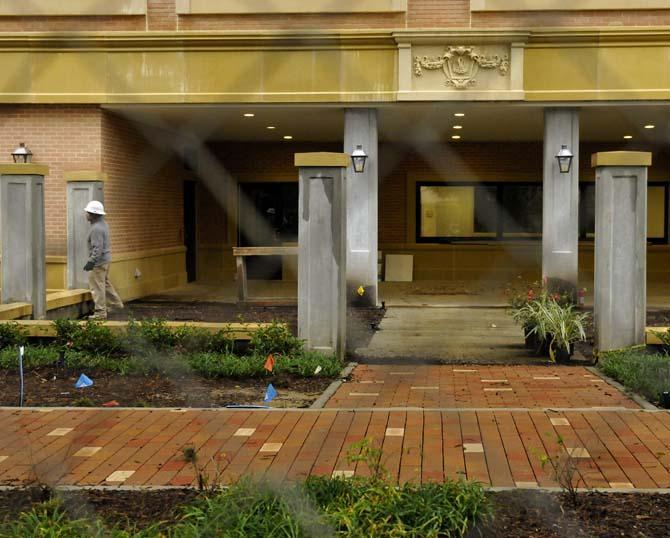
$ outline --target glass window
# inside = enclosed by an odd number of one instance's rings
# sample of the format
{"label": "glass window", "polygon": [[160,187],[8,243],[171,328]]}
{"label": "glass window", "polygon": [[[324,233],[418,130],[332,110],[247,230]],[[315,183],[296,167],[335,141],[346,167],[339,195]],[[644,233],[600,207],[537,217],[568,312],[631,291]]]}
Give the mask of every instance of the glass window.
{"label": "glass window", "polygon": [[543,208],[542,185],[504,185],[503,189],[502,204],[503,213],[502,222],[503,237],[540,237],[542,232],[542,214]]}
{"label": "glass window", "polygon": [[420,238],[453,238],[496,237],[496,194],[495,187],[485,186],[421,186],[419,190]]}

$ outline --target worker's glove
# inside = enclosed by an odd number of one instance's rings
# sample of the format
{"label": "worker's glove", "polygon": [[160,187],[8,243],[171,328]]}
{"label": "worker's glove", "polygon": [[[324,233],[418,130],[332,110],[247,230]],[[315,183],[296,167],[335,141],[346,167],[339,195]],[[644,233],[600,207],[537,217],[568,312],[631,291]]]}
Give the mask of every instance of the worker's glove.
{"label": "worker's glove", "polygon": [[83,269],[83,270],[87,272],[92,270],[94,267],[94,263],[90,261],[88,262],[87,262]]}

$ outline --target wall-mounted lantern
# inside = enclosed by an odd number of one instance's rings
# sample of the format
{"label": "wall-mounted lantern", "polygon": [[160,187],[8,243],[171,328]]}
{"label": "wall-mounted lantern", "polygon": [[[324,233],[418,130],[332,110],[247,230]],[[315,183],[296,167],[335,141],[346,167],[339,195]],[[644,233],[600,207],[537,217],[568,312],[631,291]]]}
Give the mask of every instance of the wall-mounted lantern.
{"label": "wall-mounted lantern", "polygon": [[571,166],[573,158],[574,157],[572,153],[568,148],[567,145],[562,145],[560,150],[556,156],[555,156],[558,162],[560,173],[569,173]]}
{"label": "wall-mounted lantern", "polygon": [[20,143],[18,148],[17,148],[12,152],[12,156],[15,163],[19,163],[23,164],[30,163],[32,160],[33,153],[25,146],[25,143]]}
{"label": "wall-mounted lantern", "polygon": [[356,148],[351,155],[352,162],[355,173],[363,173],[365,168],[366,161],[368,156],[362,148],[362,145],[357,145]]}

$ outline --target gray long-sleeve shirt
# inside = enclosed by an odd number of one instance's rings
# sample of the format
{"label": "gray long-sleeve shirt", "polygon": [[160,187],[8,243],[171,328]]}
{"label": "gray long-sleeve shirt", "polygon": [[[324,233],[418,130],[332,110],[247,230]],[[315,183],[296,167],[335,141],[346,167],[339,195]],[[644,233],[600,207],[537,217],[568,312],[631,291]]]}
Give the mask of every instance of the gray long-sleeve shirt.
{"label": "gray long-sleeve shirt", "polygon": [[89,262],[92,262],[96,267],[107,264],[111,262],[111,252],[108,226],[103,217],[99,219],[91,224],[91,228],[88,237]]}

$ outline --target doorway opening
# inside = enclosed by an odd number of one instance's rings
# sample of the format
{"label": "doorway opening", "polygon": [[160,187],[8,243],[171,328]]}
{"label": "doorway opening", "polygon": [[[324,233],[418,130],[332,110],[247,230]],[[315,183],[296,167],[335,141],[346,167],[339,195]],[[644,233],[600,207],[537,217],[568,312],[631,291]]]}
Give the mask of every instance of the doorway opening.
{"label": "doorway opening", "polygon": [[196,242],[197,228],[196,199],[196,193],[197,185],[195,181],[184,181],[183,190],[183,215],[184,221],[183,225],[184,233],[184,244],[186,248],[185,259],[186,257],[186,264],[187,282],[194,282],[197,277],[197,261],[196,252],[197,246]]}

